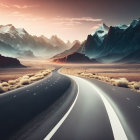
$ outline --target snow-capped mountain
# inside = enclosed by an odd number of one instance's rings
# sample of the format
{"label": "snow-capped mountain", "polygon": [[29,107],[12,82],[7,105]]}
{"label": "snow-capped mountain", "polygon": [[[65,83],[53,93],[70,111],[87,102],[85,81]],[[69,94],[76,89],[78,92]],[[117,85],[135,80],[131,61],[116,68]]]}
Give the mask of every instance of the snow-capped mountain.
{"label": "snow-capped mountain", "polygon": [[16,28],[11,24],[7,24],[9,25],[0,25],[0,34],[4,34],[2,35],[6,34],[10,34],[9,35],[14,38],[20,37],[23,38],[24,36],[28,34],[24,29],[25,28]]}
{"label": "snow-capped mountain", "polygon": [[109,29],[109,27],[104,24],[102,24],[95,32],[90,35],[88,35],[87,39],[84,46],[83,51],[82,53],[86,54],[88,57],[92,58],[96,58],[99,54],[101,50],[100,46],[101,46],[104,40],[104,39],[108,33]]}
{"label": "snow-capped mountain", "polygon": [[107,33],[108,33],[109,27],[107,26],[103,23],[92,35],[93,36],[98,36],[98,37],[102,42],[104,38]]}
{"label": "snow-capped mountain", "polygon": [[[132,22],[130,25],[126,25],[110,26],[109,28],[104,24],[91,35],[89,35],[84,46],[83,51],[84,49],[83,53],[87,56],[91,58],[95,58],[99,61],[104,62],[115,62],[121,60],[125,57],[134,55],[134,51],[135,52],[138,50],[140,50],[140,19],[137,19],[133,21]],[[135,58],[137,57],[132,57]],[[129,55],[130,54],[132,55]]]}
{"label": "snow-capped mountain", "polygon": [[[54,36],[50,39],[46,38],[45,36],[41,36],[39,37],[30,35],[25,29],[21,28],[16,28],[11,24],[7,24],[9,25],[0,25],[0,47],[0,51],[5,51],[7,56],[13,56],[11,55],[18,57],[20,53],[21,54],[25,54],[26,55],[28,51],[29,52],[31,53],[32,51],[33,56],[51,57],[56,54],[59,53],[63,52],[64,50],[68,49],[66,44],[60,39],[56,36]],[[10,47],[14,52],[13,54],[10,50],[8,53],[8,49],[4,48],[3,49],[3,45],[1,45],[1,43],[5,44],[6,47],[6,43],[8,47]]]}
{"label": "snow-capped mountain", "polygon": [[133,20],[131,24],[129,25],[134,28],[135,27],[139,25],[140,25],[140,18]]}

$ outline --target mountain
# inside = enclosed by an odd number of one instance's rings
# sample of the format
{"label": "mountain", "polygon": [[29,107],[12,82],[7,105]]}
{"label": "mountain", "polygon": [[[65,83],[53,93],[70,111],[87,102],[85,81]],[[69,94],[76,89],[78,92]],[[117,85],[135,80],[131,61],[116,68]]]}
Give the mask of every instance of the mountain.
{"label": "mountain", "polygon": [[77,53],[74,53],[62,58],[54,59],[53,62],[62,63],[99,63],[94,59],[92,59],[92,60],[88,58],[88,57],[83,54],[79,53],[75,52]]}
{"label": "mountain", "polygon": [[[67,49],[68,49],[66,44],[60,39],[56,36],[53,36],[49,39],[44,36],[37,37],[37,36],[30,35],[25,29],[21,28],[16,28],[11,24],[7,24],[9,25],[0,25],[0,42],[4,44],[5,44],[5,49],[7,53],[7,55],[11,55],[17,57],[20,55],[16,53],[18,52],[21,54],[27,51],[31,51],[34,56],[51,57],[54,55],[57,55],[55,54],[60,53]],[[8,49],[6,49],[6,47],[10,47],[14,52],[8,51]],[[3,46],[3,45],[0,44],[0,51]]]}
{"label": "mountain", "polygon": [[81,45],[82,44],[78,41],[73,42],[75,43],[71,48],[61,53],[56,55],[53,57],[52,58],[52,59],[56,59],[68,56],[68,55],[73,54],[73,53],[78,51],[80,49]]}
{"label": "mountain", "polygon": [[91,35],[89,35],[84,46],[83,50],[85,50],[82,53],[91,58],[94,58],[101,62],[108,63],[117,62],[130,55],[130,56],[140,50],[140,19],[136,19],[135,21],[134,19],[130,25],[125,25],[111,26],[109,27],[104,24]]}
{"label": "mountain", "polygon": [[0,68],[9,68],[22,67],[26,67],[22,65],[18,59],[9,57],[5,57],[1,55],[0,56]]}
{"label": "mountain", "polygon": [[104,40],[104,39],[107,35],[109,28],[109,27],[104,24],[102,24],[93,34],[88,36],[87,41],[85,43],[84,50],[83,48],[84,52],[83,53],[89,57],[91,58],[95,58],[100,54],[101,50],[101,46]]}
{"label": "mountain", "polygon": [[17,55],[18,52],[19,51],[8,44],[4,43],[5,42],[0,41],[0,53],[4,55],[5,56],[10,56],[11,57]]}
{"label": "mountain", "polygon": [[132,53],[126,56],[122,59],[117,62],[122,63],[140,63],[140,49],[136,51],[135,51]]}

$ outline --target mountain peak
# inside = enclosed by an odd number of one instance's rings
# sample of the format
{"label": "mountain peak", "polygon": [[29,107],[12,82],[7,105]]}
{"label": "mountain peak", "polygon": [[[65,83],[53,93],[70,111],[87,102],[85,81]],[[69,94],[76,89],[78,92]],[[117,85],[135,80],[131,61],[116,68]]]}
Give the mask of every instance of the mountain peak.
{"label": "mountain peak", "polygon": [[104,37],[108,32],[109,31],[109,27],[104,23],[102,24],[101,25],[92,35],[93,37],[94,35],[98,36],[101,41],[103,41]]}
{"label": "mountain peak", "polygon": [[52,40],[60,39],[56,36],[58,35],[54,35],[51,37],[51,41]]}
{"label": "mountain peak", "polygon": [[138,25],[140,25],[140,18],[133,20],[131,24],[129,25],[132,26],[133,28],[136,27]]}
{"label": "mountain peak", "polygon": [[2,34],[6,34],[7,33],[14,37],[14,36],[18,35],[17,36],[23,37],[26,33],[27,35],[27,33],[24,28],[15,28],[12,24],[8,24],[6,25],[0,25],[0,33]]}

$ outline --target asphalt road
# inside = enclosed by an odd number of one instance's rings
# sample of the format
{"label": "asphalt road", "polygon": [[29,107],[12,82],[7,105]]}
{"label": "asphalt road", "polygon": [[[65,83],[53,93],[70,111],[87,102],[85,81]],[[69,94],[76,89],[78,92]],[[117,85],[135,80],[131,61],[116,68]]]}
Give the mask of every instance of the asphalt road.
{"label": "asphalt road", "polygon": [[12,91],[0,96],[0,139],[5,140],[50,140],[48,139],[57,140],[123,140],[140,140],[140,135],[139,131],[140,129],[140,94],[133,92],[128,89],[124,88],[116,87],[110,85],[96,80],[91,80],[77,77],[73,76],[65,76],[60,74],[56,71],[54,71],[51,76],[40,81],[36,83],[20,89]]}
{"label": "asphalt road", "polygon": [[75,80],[78,85],[79,89],[79,94],[76,102],[72,110],[68,116],[51,138],[53,140],[115,140],[139,140],[140,138],[140,120],[139,122],[140,116],[140,94],[130,91],[130,89],[123,88],[119,87],[115,87],[97,80],[92,80],[80,78],[78,78],[74,76],[70,76],[71,78]]}
{"label": "asphalt road", "polygon": [[[51,130],[51,129],[58,121],[63,115],[65,111],[69,106],[69,105],[72,101],[75,95],[74,93],[77,92],[76,87],[74,88],[75,83],[71,81],[68,77],[61,75],[56,72],[58,70],[54,70],[50,76],[44,79],[32,84],[0,95],[0,140],[7,140],[11,139],[15,140],[26,139],[30,139],[34,133],[34,132],[39,126],[45,122],[47,123],[44,127],[45,130],[44,133],[36,134],[35,139],[39,140],[46,136],[47,132]],[[70,96],[68,101],[67,99],[67,105],[64,104],[64,100]],[[58,113],[58,109],[60,105],[61,110]],[[53,120],[49,119],[53,117]]]}

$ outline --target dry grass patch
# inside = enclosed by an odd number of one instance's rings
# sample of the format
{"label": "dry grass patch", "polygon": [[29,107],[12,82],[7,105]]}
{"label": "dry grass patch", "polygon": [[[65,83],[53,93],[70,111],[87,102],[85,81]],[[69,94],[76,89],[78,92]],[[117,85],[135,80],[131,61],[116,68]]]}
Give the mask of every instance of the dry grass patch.
{"label": "dry grass patch", "polygon": [[31,84],[31,83],[42,79],[46,76],[50,74],[51,70],[45,70],[41,71],[35,74],[27,74],[14,80],[9,80],[8,82],[4,82],[0,83],[0,93],[1,93],[11,90],[18,88],[22,86]]}
{"label": "dry grass patch", "polygon": [[7,82],[3,82],[2,81],[1,86],[6,87],[10,86],[9,85]]}
{"label": "dry grass patch", "polygon": [[9,80],[8,83],[10,85],[15,85],[16,84],[16,80]]}
{"label": "dry grass patch", "polygon": [[128,88],[128,85],[129,81],[125,78],[122,78],[114,80],[114,83],[116,86]]}
{"label": "dry grass patch", "polygon": [[139,90],[140,90],[140,82],[136,82],[133,84],[134,88],[134,89]]}
{"label": "dry grass patch", "polygon": [[96,79],[99,80],[106,82],[114,86],[122,87],[127,88],[129,88],[134,91],[139,92],[140,92],[140,82],[132,81],[131,82],[126,78],[122,78],[116,79],[104,76],[100,76],[94,73],[95,74],[91,73],[80,72],[76,74],[78,74],[78,75],[83,77]]}
{"label": "dry grass patch", "polygon": [[31,83],[29,79],[21,79],[20,81],[20,85],[27,85]]}
{"label": "dry grass patch", "polygon": [[0,93],[1,93],[5,92],[9,90],[9,87],[4,87],[0,85]]}
{"label": "dry grass patch", "polygon": [[24,79],[28,79],[31,78],[27,75],[25,75],[21,78]]}
{"label": "dry grass patch", "polygon": [[5,92],[9,90],[9,84],[7,82],[4,82],[0,83],[0,93],[1,93]]}

